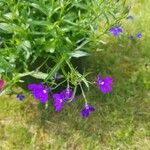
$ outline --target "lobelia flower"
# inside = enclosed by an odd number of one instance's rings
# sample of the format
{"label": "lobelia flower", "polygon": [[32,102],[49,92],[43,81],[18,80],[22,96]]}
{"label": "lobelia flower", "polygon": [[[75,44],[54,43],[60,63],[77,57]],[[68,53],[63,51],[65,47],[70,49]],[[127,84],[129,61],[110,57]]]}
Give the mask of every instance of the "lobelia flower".
{"label": "lobelia flower", "polygon": [[72,89],[71,89],[68,87],[60,93],[63,95],[64,99],[64,100],[68,100],[68,99],[72,98],[73,93]]}
{"label": "lobelia flower", "polygon": [[127,18],[127,19],[132,20],[135,18],[132,16],[130,14]]}
{"label": "lobelia flower", "polygon": [[18,98],[16,99],[22,100],[26,97],[21,93],[18,93],[16,97]]}
{"label": "lobelia flower", "polygon": [[142,37],[142,33],[138,32],[136,35],[137,38],[141,38]]}
{"label": "lobelia flower", "polygon": [[32,95],[37,99],[38,99],[43,103],[44,103],[48,100],[49,88],[43,84],[41,83],[32,83],[28,85],[28,89],[32,91]]}
{"label": "lobelia flower", "polygon": [[52,96],[54,100],[55,111],[60,111],[62,108],[64,103],[63,96],[61,93],[56,93],[52,95]]}
{"label": "lobelia flower", "polygon": [[81,111],[81,115],[84,117],[88,117],[91,112],[95,111],[95,108],[93,106],[86,104],[85,105],[82,109]]}
{"label": "lobelia flower", "polygon": [[100,75],[98,75],[96,81],[96,83],[101,91],[104,93],[106,93],[110,91],[112,91],[112,89],[111,85],[113,81],[113,78],[109,76],[103,77]]}
{"label": "lobelia flower", "polygon": [[123,32],[123,31],[122,27],[118,26],[113,26],[115,27],[111,27],[109,30],[114,36],[118,36],[119,34]]}
{"label": "lobelia flower", "polygon": [[73,93],[72,88],[71,90],[68,86],[67,88],[59,93],[56,93],[52,95],[52,96],[54,100],[55,111],[60,111],[62,109],[63,105],[68,99],[72,98]]}
{"label": "lobelia flower", "polygon": [[0,90],[2,90],[4,86],[4,80],[0,79]]}

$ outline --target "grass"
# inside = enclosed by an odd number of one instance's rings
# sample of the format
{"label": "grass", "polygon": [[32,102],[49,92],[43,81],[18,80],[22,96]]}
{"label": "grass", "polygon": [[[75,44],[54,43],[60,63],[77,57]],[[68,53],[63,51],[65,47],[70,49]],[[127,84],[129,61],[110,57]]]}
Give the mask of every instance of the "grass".
{"label": "grass", "polygon": [[[133,21],[126,20],[123,22],[125,33],[131,33],[142,32],[143,36],[141,39],[137,39],[132,41],[128,40],[126,35],[121,39],[116,39],[113,37],[106,37],[106,42],[109,42],[109,45],[101,45],[102,52],[96,52],[89,61],[92,66],[86,70],[100,72],[103,74],[111,74],[114,78],[114,91],[105,95],[100,93],[96,87],[93,87],[91,91],[86,94],[91,104],[96,106],[96,111],[90,115],[90,117],[86,119],[82,118],[79,114],[83,103],[82,98],[78,99],[77,101],[65,106],[61,112],[57,113],[50,109],[49,113],[44,112],[44,109],[38,110],[38,102],[29,96],[23,102],[17,101],[14,96],[5,96],[0,98],[0,149],[5,150],[50,150],[48,149],[57,150],[61,150],[65,149],[72,150],[100,150],[98,149],[107,150],[111,149],[118,150],[150,150],[150,75],[149,77],[150,69],[150,53],[149,48],[150,22],[147,21],[150,19],[149,12],[150,2],[147,0],[133,0],[131,14],[135,17]],[[89,78],[93,78],[94,74]]]}

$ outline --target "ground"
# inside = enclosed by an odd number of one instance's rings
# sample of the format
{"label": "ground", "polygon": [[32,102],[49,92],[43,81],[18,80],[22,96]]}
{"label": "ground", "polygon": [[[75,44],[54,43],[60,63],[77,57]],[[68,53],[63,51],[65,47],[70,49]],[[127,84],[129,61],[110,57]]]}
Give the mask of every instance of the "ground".
{"label": "ground", "polygon": [[[44,111],[43,106],[39,106],[37,101],[30,96],[27,96],[25,101],[19,102],[14,95],[4,96],[0,98],[0,149],[5,150],[50,150],[48,149],[57,150],[61,150],[65,149],[72,150],[121,150],[150,150],[150,58],[150,48],[149,44],[150,26],[150,18],[149,14],[150,2],[149,0],[134,0],[128,4],[132,5],[130,14],[135,18],[131,20],[124,19],[123,23],[124,31],[125,33],[123,37],[115,39],[112,35],[103,39],[110,44],[100,46],[101,51],[98,51],[89,59],[91,66],[86,70],[96,72],[95,74],[90,75],[90,78],[94,80],[96,73],[100,72],[105,75],[109,74],[114,78],[113,91],[107,94],[102,94],[97,87],[93,86],[89,92],[85,92],[90,103],[96,107],[96,111],[91,114],[87,119],[81,117],[80,113],[83,103],[82,97],[78,98],[76,101],[65,106],[61,112],[54,112],[52,104],[48,113]],[[142,38],[131,40],[127,38],[128,35],[137,33],[138,32],[142,32]]]}

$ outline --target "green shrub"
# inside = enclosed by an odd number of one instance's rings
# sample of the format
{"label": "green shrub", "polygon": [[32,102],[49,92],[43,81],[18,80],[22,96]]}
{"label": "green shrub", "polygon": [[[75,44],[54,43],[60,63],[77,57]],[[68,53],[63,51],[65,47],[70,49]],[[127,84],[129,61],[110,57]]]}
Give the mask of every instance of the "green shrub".
{"label": "green shrub", "polygon": [[[73,57],[78,58],[92,54],[103,42],[102,37],[103,35],[108,33],[109,28],[114,25],[119,25],[121,20],[126,16],[128,9],[125,5],[125,0],[120,1],[110,0],[40,0],[0,0],[0,5],[1,9],[0,16],[0,34],[1,38],[0,57],[0,74],[7,82],[5,89],[9,88],[17,82],[23,82],[20,78],[29,75],[42,80],[51,84],[51,85],[55,85],[54,75],[59,71],[63,74],[64,78],[76,86],[77,82],[84,82],[88,88],[89,87],[88,82],[85,78],[86,74],[81,75],[75,66],[70,61]],[[65,66],[69,66],[69,70],[65,70]],[[35,61],[38,61],[38,65],[36,65]]]}

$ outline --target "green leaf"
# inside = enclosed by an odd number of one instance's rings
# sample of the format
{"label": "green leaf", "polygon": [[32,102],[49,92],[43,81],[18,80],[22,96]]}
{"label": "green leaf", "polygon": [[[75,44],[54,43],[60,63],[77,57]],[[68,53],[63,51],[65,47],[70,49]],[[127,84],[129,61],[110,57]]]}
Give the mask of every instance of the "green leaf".
{"label": "green leaf", "polygon": [[47,11],[45,7],[41,4],[39,3],[40,4],[32,3],[30,4],[29,5],[39,10],[45,14],[46,15],[47,15]]}
{"label": "green leaf", "polygon": [[23,49],[25,51],[23,52],[26,60],[30,57],[31,53],[31,45],[30,41],[26,40],[22,42],[18,47],[19,49]]}
{"label": "green leaf", "polygon": [[6,23],[0,23],[0,29],[7,32],[12,33],[13,32],[16,27],[17,29],[17,26],[13,24],[13,25]]}
{"label": "green leaf", "polygon": [[74,3],[73,6],[74,6],[81,9],[87,10],[87,5],[83,3]]}
{"label": "green leaf", "polygon": [[32,71],[30,72],[20,73],[19,72],[18,77],[22,78],[20,77],[31,76],[32,76],[38,79],[45,79],[48,75],[49,74],[38,71]]}
{"label": "green leaf", "polygon": [[81,49],[88,43],[90,42],[86,40],[87,41],[82,42],[75,50],[77,50]]}
{"label": "green leaf", "polygon": [[62,56],[62,57],[58,63],[56,63],[56,64],[51,70],[48,74],[48,75],[45,79],[46,82],[48,79],[52,79],[52,78],[56,72],[60,69],[65,60],[67,59],[66,56]]}
{"label": "green leaf", "polygon": [[36,20],[28,19],[28,23],[31,25],[45,26],[47,26],[49,24],[48,21]]}
{"label": "green leaf", "polygon": [[43,79],[43,80],[49,75],[47,73],[39,72],[36,71],[31,74],[30,75],[38,79]]}
{"label": "green leaf", "polygon": [[13,18],[13,14],[11,13],[7,13],[3,15],[5,16],[4,17],[7,19],[8,19],[12,20]]}
{"label": "green leaf", "polygon": [[80,58],[80,57],[89,56],[90,54],[86,52],[82,51],[75,51],[71,53],[70,54],[71,57]]}
{"label": "green leaf", "polygon": [[73,26],[79,26],[79,24],[78,24],[66,19],[64,19],[64,23],[65,22]]}
{"label": "green leaf", "polygon": [[85,77],[83,76],[85,75],[83,75],[78,72],[77,73],[77,74],[81,79],[89,90],[89,84]]}
{"label": "green leaf", "polygon": [[0,73],[5,72],[10,72],[14,69],[13,68],[9,62],[4,59],[4,58],[0,56]]}

